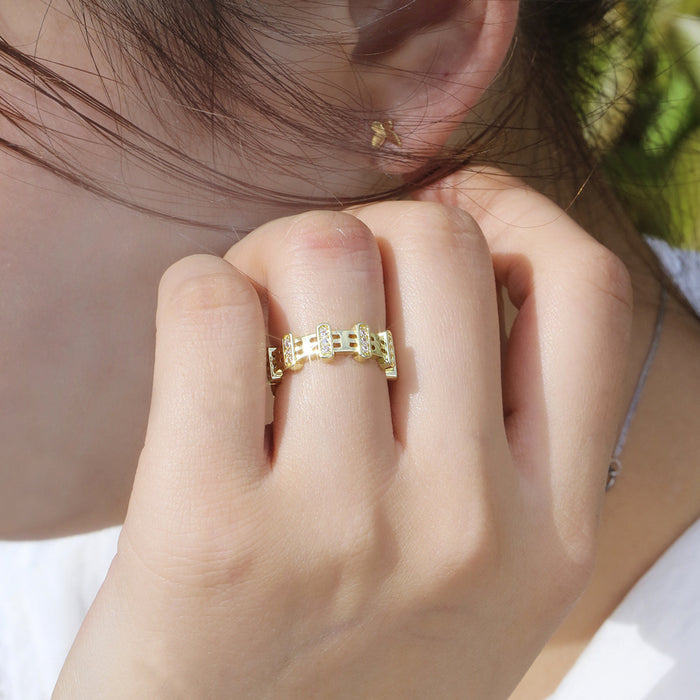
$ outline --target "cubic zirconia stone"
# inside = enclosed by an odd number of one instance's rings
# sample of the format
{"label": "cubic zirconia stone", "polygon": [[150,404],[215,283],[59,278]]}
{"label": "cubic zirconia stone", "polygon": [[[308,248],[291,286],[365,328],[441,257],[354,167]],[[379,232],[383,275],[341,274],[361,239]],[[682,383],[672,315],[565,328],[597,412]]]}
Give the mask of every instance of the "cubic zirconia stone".
{"label": "cubic zirconia stone", "polygon": [[289,368],[296,364],[296,357],[293,336],[290,334],[286,334],[283,338],[282,346],[283,350],[283,355],[285,367]]}
{"label": "cubic zirconia stone", "polygon": [[388,359],[389,363],[392,367],[396,365],[395,350],[393,341],[393,337],[391,331],[386,331],[386,336],[388,355]]}
{"label": "cubic zirconia stone", "polygon": [[386,358],[388,362],[388,367],[384,370],[388,379],[397,379],[398,377],[394,344],[391,331],[386,331],[384,335],[386,343]]}
{"label": "cubic zirconia stone", "polygon": [[366,324],[357,324],[356,329],[358,340],[358,354],[365,359],[370,359],[372,355],[371,338],[369,328]]}
{"label": "cubic zirconia stone", "polygon": [[329,324],[319,324],[317,327],[318,357],[322,359],[331,359],[334,355],[333,341],[331,328]]}
{"label": "cubic zirconia stone", "polygon": [[381,360],[378,360],[380,365],[385,371],[387,378],[393,379],[397,379],[396,360],[392,332],[387,330],[376,334],[380,341],[382,356]]}

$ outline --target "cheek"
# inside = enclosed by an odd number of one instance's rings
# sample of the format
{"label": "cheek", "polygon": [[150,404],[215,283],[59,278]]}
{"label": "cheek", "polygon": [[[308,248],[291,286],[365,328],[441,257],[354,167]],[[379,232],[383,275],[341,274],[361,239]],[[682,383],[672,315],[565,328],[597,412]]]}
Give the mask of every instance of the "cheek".
{"label": "cheek", "polygon": [[5,446],[22,436],[29,446],[44,441],[55,450],[62,441],[76,440],[75,434],[81,426],[87,431],[95,429],[96,402],[117,399],[116,389],[133,383],[143,372],[148,356],[148,340],[155,306],[153,285],[157,285],[157,275],[139,280],[109,248],[99,249],[99,236],[73,219],[71,212],[54,205],[49,218],[44,211],[35,216],[29,208],[3,237],[3,274],[0,280],[0,315],[3,331],[0,341],[0,380],[4,405],[0,423]]}
{"label": "cheek", "polygon": [[[178,235],[174,225],[145,217],[100,200],[27,167],[25,176],[0,185],[0,205],[7,215],[0,242],[0,464],[25,465],[51,459],[56,470],[69,469],[80,459],[96,463],[112,452],[126,459],[122,444],[137,444],[145,425],[151,387],[157,289],[162,272],[178,258],[205,249],[223,253],[231,243],[216,237]],[[33,177],[34,187],[26,184]]]}

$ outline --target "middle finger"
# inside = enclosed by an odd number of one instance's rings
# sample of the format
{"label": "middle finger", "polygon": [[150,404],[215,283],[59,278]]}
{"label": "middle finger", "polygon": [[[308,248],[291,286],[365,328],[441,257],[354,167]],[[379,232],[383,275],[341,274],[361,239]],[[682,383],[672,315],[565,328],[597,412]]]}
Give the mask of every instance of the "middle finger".
{"label": "middle finger", "polygon": [[388,322],[394,333],[398,356],[402,363],[402,375],[393,390],[394,422],[398,440],[416,457],[419,464],[434,465],[437,446],[441,464],[464,465],[468,444],[482,446],[501,436],[503,423],[500,366],[500,331],[494,271],[487,243],[474,220],[461,210],[425,202],[387,202],[358,209],[354,213],[372,228],[379,240],[384,258]]}

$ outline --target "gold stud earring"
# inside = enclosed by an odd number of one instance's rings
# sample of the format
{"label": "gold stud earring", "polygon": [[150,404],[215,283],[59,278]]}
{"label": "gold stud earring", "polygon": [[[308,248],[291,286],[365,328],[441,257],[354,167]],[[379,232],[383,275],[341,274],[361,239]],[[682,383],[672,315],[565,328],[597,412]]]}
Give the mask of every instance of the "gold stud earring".
{"label": "gold stud earring", "polygon": [[371,125],[373,135],[371,144],[374,149],[379,149],[388,141],[401,148],[402,143],[401,139],[394,129],[393,120],[386,120],[384,121],[373,121]]}

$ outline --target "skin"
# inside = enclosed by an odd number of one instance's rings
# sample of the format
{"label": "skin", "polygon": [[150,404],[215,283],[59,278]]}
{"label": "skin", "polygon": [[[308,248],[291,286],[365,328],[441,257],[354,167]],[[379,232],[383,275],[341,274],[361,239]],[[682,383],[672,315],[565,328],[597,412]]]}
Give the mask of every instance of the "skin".
{"label": "skin", "polygon": [[[266,224],[231,249],[224,258],[190,256],[170,268],[160,283],[154,395],[146,440],[116,560],[67,662],[55,695],[241,697],[505,697],[572,599],[590,567],[613,417],[618,413],[617,381],[625,361],[630,317],[629,281],[621,263],[571,221],[560,221],[557,249],[543,245],[550,233],[544,226],[525,242],[511,229],[492,228],[487,239],[468,214],[430,202],[389,203],[346,213],[311,213]],[[270,452],[265,446],[265,322],[253,279],[270,297],[268,332],[279,337],[285,328],[308,327],[319,312],[345,326],[358,314],[374,327],[393,327],[404,363],[402,378],[390,389],[380,368],[351,362],[311,365],[279,385]],[[501,378],[495,272],[521,311]],[[575,302],[587,320],[563,325],[560,311]],[[594,373],[564,371],[570,358],[601,368]],[[478,330],[483,341],[464,354],[463,337]],[[450,374],[436,358],[435,347],[455,359]],[[509,186],[502,195],[514,203],[528,192]],[[436,435],[447,436],[437,465],[433,457]],[[449,325],[434,311],[442,303],[451,311]],[[562,418],[573,394],[576,420]],[[586,411],[587,392],[596,397],[597,411]],[[422,270],[435,267],[439,279],[420,278]],[[538,571],[557,572],[542,586]]]}
{"label": "skin", "polygon": [[[456,221],[431,204],[419,215],[439,234],[431,251],[419,246],[397,270],[407,278],[420,279],[427,264],[450,271],[454,239],[470,250],[463,264],[476,272],[468,289],[458,273],[416,289],[416,300],[443,292],[461,310],[465,299],[490,299],[484,317],[459,316],[460,337],[492,338],[474,349],[472,376],[450,377],[450,386],[479,386],[469,410],[449,432],[460,437],[437,485],[420,470],[422,450],[397,452],[393,431],[402,423],[420,426],[416,445],[445,430],[460,399],[444,400],[426,420],[400,383],[386,395],[386,380],[353,363],[306,368],[279,388],[272,456],[260,451],[262,401],[253,383],[237,392],[221,390],[260,375],[259,352],[242,352],[232,364],[228,347],[265,347],[262,313],[249,284],[272,293],[272,334],[278,336],[292,324],[313,325],[328,296],[303,300],[283,263],[294,253],[309,290],[330,289],[344,276],[317,269],[319,256],[327,256],[370,285],[364,313],[371,323],[383,324],[376,255],[384,265],[402,239],[384,204],[336,219],[314,214],[305,234],[291,235],[289,219],[268,224],[230,250],[232,236],[181,228],[104,202],[3,154],[0,204],[12,226],[3,231],[2,320],[2,463],[23,466],[3,471],[3,536],[53,535],[122,521],[138,461],[139,475],[117,561],[79,639],[58,692],[97,687],[105,681],[82,673],[91,668],[114,672],[104,660],[152,641],[151,676],[158,683],[179,659],[181,689],[202,692],[194,682],[203,649],[222,649],[211,670],[229,666],[252,626],[187,625],[193,648],[180,649],[165,636],[174,611],[166,604],[175,585],[189,614],[201,622],[202,612],[223,605],[222,620],[238,619],[279,598],[279,587],[292,582],[281,614],[289,634],[266,661],[281,669],[281,660],[329,639],[327,672],[352,682],[376,649],[344,623],[363,619],[357,610],[381,612],[392,624],[372,638],[380,647],[416,625],[415,611],[452,606],[464,611],[483,603],[486,613],[476,619],[457,618],[460,631],[480,640],[516,592],[501,586],[484,595],[498,575],[493,550],[505,550],[510,579],[530,582],[506,622],[517,623],[522,646],[507,649],[510,669],[499,686],[471,687],[477,697],[506,695],[586,584],[597,542],[599,555],[590,586],[518,689],[516,697],[540,697],[553,687],[596,628],[633,583],[700,512],[700,485],[692,457],[700,451],[694,398],[700,390],[698,325],[672,302],[658,358],[626,448],[624,477],[601,506],[605,462],[646,352],[655,313],[656,286],[620,235],[630,226],[595,189],[584,193],[574,214],[624,261],[631,276],[636,302],[627,354],[626,316],[610,298],[623,298],[624,276],[613,259],[547,201],[494,174],[425,197],[468,210],[474,218]],[[579,413],[570,405],[553,431],[563,459],[550,461],[506,427],[486,398],[499,395],[500,381],[492,364],[498,327],[494,291],[484,282],[491,265],[509,290],[527,274],[498,266],[499,251],[504,261],[520,252],[543,277],[530,291],[532,299],[555,299],[569,284],[572,296],[544,317],[582,334],[597,356],[577,365],[601,367],[599,375],[571,375],[553,361],[545,378],[554,391],[570,380],[595,399],[594,453],[575,474],[567,451],[581,442]],[[377,468],[358,471],[356,460],[339,461],[330,478],[321,457],[309,466],[304,426],[289,428],[310,388],[338,387],[357,386],[377,412],[370,426],[353,412],[335,414],[332,445],[317,444],[321,455],[337,448],[339,434],[372,446]],[[406,666],[447,658],[443,693],[479,678],[473,667],[496,668],[465,640],[443,647],[438,633],[434,645],[403,648],[394,660],[379,656],[398,694]],[[308,624],[294,616],[303,606],[309,573],[295,568],[315,546],[328,554],[314,600],[338,601]],[[251,229],[282,212],[256,207],[253,217],[238,202],[191,202],[186,205],[218,222]],[[61,13],[49,14],[42,38],[45,55],[80,66],[79,43]],[[307,693],[311,668],[300,662],[289,675],[266,676],[260,656],[244,659],[259,688]],[[463,518],[466,512],[481,512],[475,537],[436,545],[434,513]],[[405,547],[392,575],[376,567],[376,555],[388,546],[367,524],[379,512]],[[545,534],[537,541],[522,541],[523,523],[535,518],[554,474],[562,487],[552,495]],[[170,264],[199,250],[227,257],[186,258],[167,274],[161,286],[154,387],[167,399],[149,406],[153,373],[153,335],[159,279]],[[178,396],[188,387],[201,387],[222,411],[181,415]],[[489,415],[484,429],[498,447],[463,471],[464,456],[475,451],[473,417]],[[0,5],[20,44],[33,36],[45,3],[38,3],[19,20]],[[364,538],[316,539],[319,519],[334,533],[338,522],[356,522]],[[208,598],[212,577],[231,577],[247,595]],[[131,167],[127,178],[139,186],[157,185],[171,201],[184,194]],[[219,455],[220,467],[190,458],[193,442],[173,439],[193,429],[200,437],[197,454]],[[568,570],[560,591],[535,591],[544,571]],[[164,493],[191,504],[190,520],[175,522]],[[329,573],[349,558],[359,564],[338,588]],[[401,317],[406,298],[385,288],[386,308]],[[427,386],[444,382],[446,373],[423,358]],[[526,177],[539,153],[523,148],[516,173]],[[122,164],[106,151],[101,165],[107,174],[122,177]],[[150,627],[116,625],[114,607],[125,604],[129,618]],[[513,234],[532,210],[537,219],[526,237]],[[418,350],[431,332],[424,328],[403,345]],[[288,541],[291,553],[271,563],[267,553]],[[409,305],[405,318],[428,319],[443,300],[419,314]],[[300,522],[298,531],[279,533],[279,526],[255,524]],[[494,511],[486,513],[476,494],[490,494]],[[400,217],[414,218],[416,204],[402,203]],[[350,309],[333,305],[333,314],[358,314],[356,299]],[[223,414],[243,431],[221,430]],[[324,505],[342,503],[349,488],[348,513]],[[188,464],[174,480],[165,466]],[[444,569],[445,577],[427,580],[425,570]],[[260,647],[271,641],[255,619]],[[378,253],[360,219],[382,243]],[[595,539],[597,514],[603,508],[601,538]],[[569,201],[557,191],[546,192],[563,207]],[[153,688],[134,671],[137,690]],[[531,486],[530,464],[543,464]],[[224,342],[240,322],[247,331]],[[554,344],[564,358],[574,357],[567,346]],[[421,582],[422,601],[407,583]],[[439,630],[454,640],[452,623]],[[193,352],[181,357],[179,339]],[[497,521],[499,535],[483,535]],[[433,561],[420,560],[424,551],[435,552]],[[304,454],[304,472],[293,470]],[[486,245],[494,257],[485,264]]]}

